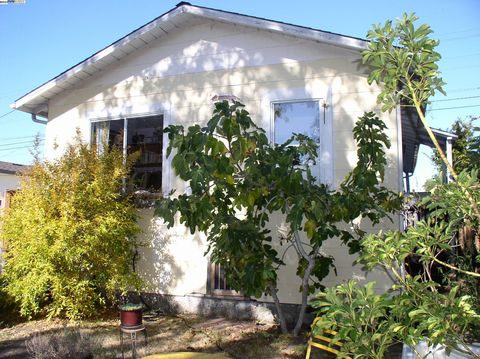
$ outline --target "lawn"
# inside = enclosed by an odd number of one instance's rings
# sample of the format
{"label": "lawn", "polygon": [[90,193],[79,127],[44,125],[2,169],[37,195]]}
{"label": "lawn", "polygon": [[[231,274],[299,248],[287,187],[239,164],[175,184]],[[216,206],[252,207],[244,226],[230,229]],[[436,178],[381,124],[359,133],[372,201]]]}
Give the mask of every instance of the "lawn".
{"label": "lawn", "polygon": [[[144,320],[147,330],[148,344],[144,346],[143,335],[139,335],[139,342],[137,352],[138,357],[160,353],[186,351],[228,354],[231,358],[303,358],[306,347],[306,337],[293,338],[279,334],[276,325],[247,321],[232,321],[222,318],[211,319],[185,315],[177,316],[168,316],[155,313],[146,313]],[[97,321],[84,321],[75,324],[60,320],[37,320],[9,325],[5,323],[0,331],[0,358],[29,358],[27,347],[45,353],[58,343],[68,351],[74,352],[71,357],[82,358],[88,350],[94,353],[94,358],[121,358],[121,351],[118,321],[114,316]],[[125,358],[131,357],[129,343],[130,338],[125,337]],[[71,354],[64,352],[63,357]]]}

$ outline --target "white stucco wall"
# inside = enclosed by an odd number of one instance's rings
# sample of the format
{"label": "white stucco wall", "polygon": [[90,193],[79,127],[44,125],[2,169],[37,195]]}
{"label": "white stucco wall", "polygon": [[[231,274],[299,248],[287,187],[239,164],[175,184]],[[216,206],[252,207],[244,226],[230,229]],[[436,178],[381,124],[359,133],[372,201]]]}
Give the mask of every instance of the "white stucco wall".
{"label": "white stucco wall", "polygon": [[[49,103],[49,120],[46,130],[46,158],[57,157],[73,137],[77,127],[81,130],[86,141],[90,140],[91,119],[164,112],[166,124],[173,123],[187,126],[196,123],[204,124],[210,117],[213,108],[212,97],[217,94],[232,94],[238,97],[260,126],[272,132],[270,102],[276,100],[322,99],[329,105],[325,114],[333,150],[329,155],[331,163],[331,176],[326,178],[336,186],[356,163],[356,150],[352,135],[352,129],[356,120],[365,111],[376,111],[386,123],[392,146],[387,152],[388,167],[385,181],[392,190],[399,190],[398,172],[399,166],[396,113],[382,114],[376,103],[377,87],[367,85],[366,76],[359,64],[360,54],[355,51],[247,28],[219,23],[210,22],[171,32],[167,37],[131,54],[93,78],[83,81],[81,85],[60,94]],[[152,211],[141,209],[141,224],[145,231],[142,237],[146,245],[142,251],[139,269],[150,284],[150,290],[164,293],[177,294],[206,293],[207,261],[203,255],[206,248],[204,236],[197,234],[193,236],[181,226],[167,231],[161,220],[152,217]],[[367,276],[360,268],[351,266],[354,258],[348,255],[345,247],[332,239],[324,251],[335,256],[338,276],[329,276],[325,283],[329,285],[353,277],[378,280],[381,288],[388,286],[388,278],[382,273],[373,273]],[[298,292],[299,282],[293,265],[297,260],[293,251],[286,255],[287,267],[280,270],[279,297],[285,303],[297,303],[300,297]],[[164,164],[165,191],[175,187],[181,194],[185,185],[170,172],[169,161]],[[398,223],[384,223],[383,228],[398,227]]]}

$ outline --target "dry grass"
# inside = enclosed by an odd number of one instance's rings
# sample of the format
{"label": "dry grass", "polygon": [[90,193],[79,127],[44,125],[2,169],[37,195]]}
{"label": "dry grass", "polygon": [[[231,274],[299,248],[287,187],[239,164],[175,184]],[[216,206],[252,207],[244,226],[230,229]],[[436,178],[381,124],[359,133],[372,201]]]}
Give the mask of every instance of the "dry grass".
{"label": "dry grass", "polygon": [[[216,353],[225,353],[234,358],[303,358],[305,349],[305,339],[279,335],[276,326],[251,322],[242,322],[230,321],[222,318],[214,319],[209,319],[193,316],[167,316],[145,315],[145,321],[148,337],[148,344],[144,346],[143,335],[139,335],[138,356],[142,356],[159,353],[182,351],[190,351]],[[28,358],[26,343],[32,351],[32,344],[42,347],[44,352],[50,350],[47,344],[55,342],[57,346],[66,346],[71,349],[89,347],[95,358],[117,358],[121,357],[120,339],[117,319],[107,319],[100,321],[84,321],[74,324],[64,321],[57,320],[53,321],[40,320],[17,324],[8,328],[0,329],[0,358]],[[124,336],[126,357],[130,357],[129,338]],[[66,356],[71,354],[62,354]]]}

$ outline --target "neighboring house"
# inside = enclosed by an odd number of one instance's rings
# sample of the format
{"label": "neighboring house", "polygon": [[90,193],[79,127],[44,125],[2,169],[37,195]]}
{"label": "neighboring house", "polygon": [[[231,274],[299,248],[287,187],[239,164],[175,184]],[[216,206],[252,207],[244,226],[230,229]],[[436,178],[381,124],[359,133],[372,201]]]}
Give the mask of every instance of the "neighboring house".
{"label": "neighboring house", "polygon": [[[142,157],[135,167],[133,177],[138,189],[165,194],[174,189],[181,194],[187,186],[174,175],[166,150],[168,140],[161,130],[169,124],[205,124],[212,114],[213,99],[236,97],[245,104],[253,119],[266,130],[272,141],[281,142],[294,131],[309,134],[319,143],[319,163],[315,171],[320,181],[336,187],[356,163],[356,147],[352,135],[353,123],[366,111],[376,111],[387,124],[392,147],[386,152],[389,160],[384,183],[394,191],[403,191],[403,172],[413,172],[416,155],[423,131],[415,114],[405,110],[382,114],[375,100],[380,88],[367,85],[367,69],[361,66],[361,52],[368,45],[365,40],[290,24],[192,5],[182,2],[175,8],[110,45],[18,99],[11,107],[31,114],[33,120],[46,119],[46,158],[58,157],[79,127],[86,141],[98,143],[105,140],[123,147],[126,151],[142,149]],[[153,209],[140,209],[144,240],[149,244],[140,251],[138,269],[151,286],[147,290],[185,309],[207,311],[218,297],[225,299],[220,303],[249,305],[252,315],[272,299],[264,296],[257,301],[241,300],[229,290],[218,267],[210,265],[205,253],[206,245],[204,236],[200,234],[191,235],[181,224],[168,231],[161,220],[153,217]],[[364,280],[376,280],[381,288],[386,289],[390,281],[383,271],[366,273],[353,264],[354,259],[339,242],[331,240],[324,250],[335,257],[338,276],[331,274],[323,284],[330,285],[354,277]],[[280,271],[279,298],[284,304],[296,304],[300,302],[299,280],[295,273],[295,253],[289,252],[284,259],[288,265]],[[397,217],[393,223],[386,221],[379,228],[400,228],[400,221]]]}
{"label": "neighboring house", "polygon": [[20,180],[18,175],[27,168],[27,166],[8,162],[0,161],[0,215],[4,209],[9,207],[10,198],[13,194],[20,186]]}
{"label": "neighboring house", "polygon": [[[4,210],[9,207],[11,197],[20,186],[20,181],[18,175],[28,167],[23,165],[8,162],[0,161],[0,217]],[[3,260],[2,256],[3,248],[3,244],[0,240],[0,272],[3,265]]]}

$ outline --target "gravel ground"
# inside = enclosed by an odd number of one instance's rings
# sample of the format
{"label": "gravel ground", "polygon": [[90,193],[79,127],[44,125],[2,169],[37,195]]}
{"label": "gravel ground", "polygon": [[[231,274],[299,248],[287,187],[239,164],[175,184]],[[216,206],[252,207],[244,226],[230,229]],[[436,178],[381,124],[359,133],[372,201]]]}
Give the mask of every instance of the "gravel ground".
{"label": "gravel ground", "polygon": [[[231,321],[224,318],[204,318],[196,316],[167,316],[154,313],[146,313],[143,320],[147,330],[147,345],[141,333],[138,338],[137,357],[161,353],[187,351],[211,353],[224,353],[233,358],[244,359],[304,358],[306,349],[306,335],[296,338],[280,334],[274,325],[249,321]],[[83,321],[76,323],[59,320],[38,320],[20,323],[0,329],[0,358],[16,359],[33,357],[28,353],[28,348],[47,353],[53,346],[64,350],[59,358],[86,358],[86,354],[93,353],[93,358],[123,358],[119,332],[119,322],[117,318],[95,321]],[[401,345],[397,345],[386,355],[386,359],[397,359],[401,357]],[[131,358],[130,338],[124,335],[124,358]],[[333,358],[333,356],[314,349],[311,359]]]}
{"label": "gravel ground", "polygon": [[[179,351],[193,351],[215,353],[225,353],[235,358],[303,358],[306,338],[292,338],[278,334],[276,327],[272,325],[253,322],[240,322],[227,320],[223,318],[209,319],[192,316],[167,316],[145,315],[144,322],[147,329],[147,346],[143,340],[143,335],[139,335],[137,354],[139,357],[152,354]],[[122,349],[120,343],[118,320],[85,321],[75,324],[59,320],[40,320],[17,324],[0,330],[0,358],[30,358],[27,347],[44,352],[51,350],[52,345],[62,346],[71,353],[65,354],[80,359],[88,352],[94,352],[94,358],[121,358]],[[124,336],[125,358],[131,357],[130,338]]]}

